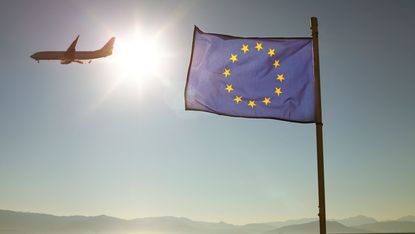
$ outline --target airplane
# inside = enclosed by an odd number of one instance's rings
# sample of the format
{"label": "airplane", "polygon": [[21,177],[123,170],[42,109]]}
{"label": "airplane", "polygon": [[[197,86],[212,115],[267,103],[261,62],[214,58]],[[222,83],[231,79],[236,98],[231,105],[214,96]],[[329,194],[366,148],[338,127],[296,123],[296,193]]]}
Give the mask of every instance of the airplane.
{"label": "airplane", "polygon": [[39,63],[40,60],[60,60],[60,64],[68,64],[74,62],[81,64],[84,64],[83,60],[89,60],[89,64],[94,59],[100,58],[108,56],[112,54],[113,46],[116,37],[112,37],[101,49],[93,51],[76,51],[75,48],[79,38],[79,34],[66,51],[42,51],[34,53],[30,57],[35,60]]}

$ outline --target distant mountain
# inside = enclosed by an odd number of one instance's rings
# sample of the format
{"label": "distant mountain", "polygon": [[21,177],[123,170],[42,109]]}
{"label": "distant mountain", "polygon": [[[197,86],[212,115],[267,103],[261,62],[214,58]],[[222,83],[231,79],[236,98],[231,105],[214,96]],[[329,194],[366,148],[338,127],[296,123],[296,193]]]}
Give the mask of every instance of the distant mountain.
{"label": "distant mountain", "polygon": [[409,216],[405,216],[398,219],[398,221],[404,221],[415,222],[415,216],[411,215],[407,215]]}
{"label": "distant mountain", "polygon": [[33,213],[28,213],[0,210],[0,234],[101,234],[116,234],[120,233],[127,234],[151,234],[156,233],[189,234],[257,234],[267,230],[271,230],[273,227],[266,229],[262,227],[255,228],[255,227],[246,228],[221,222],[217,223],[201,222],[193,221],[187,218],[167,217],[144,218],[129,220],[125,220],[107,216],[96,216],[92,217],[80,216],[57,216]]}
{"label": "distant mountain", "polygon": [[[262,234],[266,233],[271,234],[309,234],[318,233],[319,227],[317,219],[305,219],[291,220],[280,222],[256,223],[244,225],[234,225],[222,222],[215,223],[211,222],[194,221],[183,217],[155,217],[126,220],[103,215],[90,217],[86,216],[57,216],[44,214],[20,212],[0,210],[0,234],[121,234],[158,234],[162,233],[177,234]],[[328,233],[348,233],[389,232],[411,232],[415,233],[415,222],[405,220],[413,220],[414,216],[401,217],[398,221],[378,222],[372,218],[364,216],[358,216],[336,221],[327,221],[327,227]]]}
{"label": "distant mountain", "polygon": [[222,222],[216,223],[193,221],[189,219],[185,218],[169,217],[154,217],[150,218],[144,218],[136,219],[129,221],[131,226],[133,227],[132,232],[145,233],[151,232],[164,233],[198,233],[202,234],[207,233],[238,233],[238,226],[233,225]]}
{"label": "distant mountain", "polygon": [[267,223],[277,228],[285,226],[300,224],[310,223],[311,222],[319,220],[316,218],[304,218],[302,219],[296,219],[284,221],[277,222],[273,222]]}
{"label": "distant mountain", "polygon": [[240,229],[246,231],[246,232],[259,233],[263,233],[272,230],[276,228],[277,227],[273,225],[268,223],[253,223],[251,224],[247,224],[240,227]]}
{"label": "distant mountain", "polygon": [[303,224],[318,220],[315,218],[305,218],[303,219],[296,219],[284,221],[273,222],[259,223],[255,223],[247,224],[242,226],[241,229],[246,230],[248,230],[256,232],[265,232],[279,228],[285,226],[297,224]]}
{"label": "distant mountain", "polygon": [[0,233],[40,233],[63,232],[63,233],[70,232],[76,232],[80,230],[95,230],[99,231],[106,230],[115,230],[126,225],[126,221],[124,220],[106,216],[99,216],[93,217],[77,216],[61,217],[50,215],[9,211],[0,210]]}
{"label": "distant mountain", "polygon": [[358,216],[343,219],[335,220],[338,222],[346,226],[356,226],[375,223],[378,221],[376,219],[369,217],[360,215]]}
{"label": "distant mountain", "polygon": [[255,223],[243,225],[247,227],[252,226],[262,226],[273,227],[272,229],[290,225],[307,223],[319,220],[316,218],[307,218],[303,219],[292,219],[285,221],[272,222],[262,223]]}
{"label": "distant mountain", "polygon": [[407,221],[386,221],[382,222],[379,222],[371,224],[367,224],[358,226],[356,227],[359,228],[367,230],[374,232],[378,232],[399,233],[415,233],[415,222]]}
{"label": "distant mountain", "polygon": [[[319,223],[318,221],[314,221],[309,223],[293,225],[285,226],[265,233],[268,234],[310,234],[319,233]],[[326,222],[327,228],[327,233],[367,233],[368,231],[361,229],[356,228],[348,227],[335,221],[328,221]]]}

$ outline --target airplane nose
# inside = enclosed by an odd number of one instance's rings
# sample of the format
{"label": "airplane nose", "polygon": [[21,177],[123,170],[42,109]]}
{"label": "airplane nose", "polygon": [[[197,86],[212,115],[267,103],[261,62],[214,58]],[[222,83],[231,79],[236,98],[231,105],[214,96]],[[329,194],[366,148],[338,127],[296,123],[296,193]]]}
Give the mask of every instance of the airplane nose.
{"label": "airplane nose", "polygon": [[30,57],[33,59],[35,59],[34,56],[34,55],[33,53]]}

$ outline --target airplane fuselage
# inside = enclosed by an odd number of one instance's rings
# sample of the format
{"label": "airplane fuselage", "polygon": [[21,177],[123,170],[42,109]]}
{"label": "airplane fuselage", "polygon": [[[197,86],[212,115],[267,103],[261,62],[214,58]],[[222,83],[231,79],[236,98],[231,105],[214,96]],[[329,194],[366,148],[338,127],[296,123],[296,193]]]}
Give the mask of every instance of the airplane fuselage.
{"label": "airplane fuselage", "polygon": [[79,60],[88,60],[95,59],[108,56],[112,54],[108,53],[104,53],[99,50],[95,50],[97,51],[78,51],[70,55],[69,55],[64,51],[41,51],[33,54],[31,57],[36,60],[74,60],[72,59]]}
{"label": "airplane fuselage", "polygon": [[34,53],[30,57],[38,62],[41,60],[60,60],[61,64],[68,64],[72,62],[83,63],[82,60],[87,60],[91,61],[91,60],[108,56],[112,54],[113,45],[116,37],[112,37],[101,49],[93,51],[76,51],[75,49],[79,36],[72,42],[69,48],[65,51],[42,51]]}

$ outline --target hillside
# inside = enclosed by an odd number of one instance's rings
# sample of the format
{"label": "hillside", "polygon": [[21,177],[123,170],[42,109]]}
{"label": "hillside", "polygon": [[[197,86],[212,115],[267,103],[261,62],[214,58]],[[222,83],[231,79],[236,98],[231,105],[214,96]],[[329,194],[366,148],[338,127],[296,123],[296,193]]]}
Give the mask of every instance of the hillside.
{"label": "hillside", "polygon": [[357,228],[359,228],[367,230],[374,232],[378,232],[397,233],[415,233],[415,222],[407,221],[385,221],[383,222],[378,222],[376,223],[357,226]]}
{"label": "hillside", "polygon": [[[86,216],[58,216],[43,214],[0,210],[0,234],[121,234],[158,234],[162,233],[181,234],[293,234],[311,234],[319,232],[319,224],[315,218],[309,219],[302,219],[263,223],[254,223],[243,225],[234,225],[222,222],[210,222],[194,221],[187,218],[179,217],[158,217],[140,218],[129,220],[122,219],[103,215],[90,217]],[[370,232],[383,233],[406,233],[410,232],[415,233],[415,222],[401,220],[412,220],[412,216],[406,216],[394,221],[378,222],[372,218],[364,216],[356,216],[351,218],[341,219],[335,221],[331,220],[327,222],[327,227],[328,233],[366,233]]]}
{"label": "hillside", "polygon": [[[283,227],[267,232],[267,234],[300,234],[319,233],[319,223],[320,222],[317,221],[303,224],[292,225]],[[327,224],[327,232],[330,233],[365,233],[368,231],[360,229],[356,228],[348,227],[335,221],[328,221]]]}

